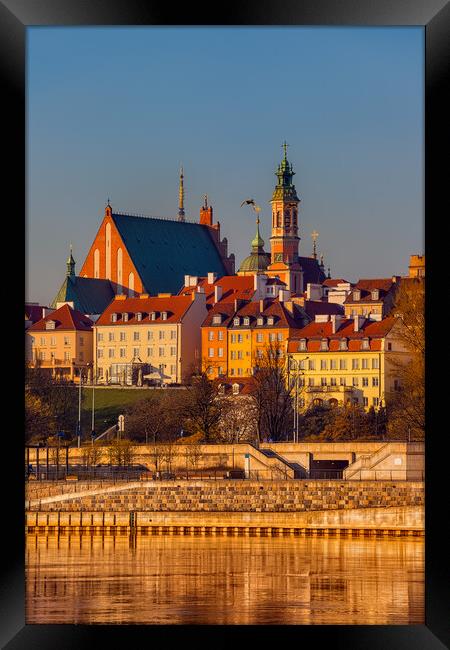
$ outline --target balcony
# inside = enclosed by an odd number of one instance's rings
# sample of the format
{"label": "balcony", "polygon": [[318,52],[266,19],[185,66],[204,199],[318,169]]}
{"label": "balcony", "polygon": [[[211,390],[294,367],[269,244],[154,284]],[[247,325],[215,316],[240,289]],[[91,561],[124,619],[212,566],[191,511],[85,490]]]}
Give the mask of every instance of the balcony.
{"label": "balcony", "polygon": [[303,388],[308,392],[306,393],[354,393],[355,388],[351,386],[307,386]]}

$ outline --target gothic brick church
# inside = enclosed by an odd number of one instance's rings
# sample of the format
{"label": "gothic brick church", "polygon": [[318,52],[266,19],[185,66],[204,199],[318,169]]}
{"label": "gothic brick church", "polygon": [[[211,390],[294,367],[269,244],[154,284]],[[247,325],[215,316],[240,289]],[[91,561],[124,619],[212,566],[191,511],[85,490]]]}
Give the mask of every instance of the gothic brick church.
{"label": "gothic brick church", "polygon": [[177,219],[172,219],[138,216],[113,211],[109,201],[105,209],[104,217],[79,274],[82,277],[109,280],[112,284],[115,293],[126,293],[130,295],[145,293],[153,295],[164,292],[175,294],[180,290],[185,274],[205,276],[210,272],[216,273],[218,277],[234,274],[234,254],[228,254],[228,244],[226,238],[221,239],[219,222],[213,223],[213,208],[208,204],[207,196],[201,209],[198,223],[185,221],[184,202],[183,171],[180,177],[179,207]]}

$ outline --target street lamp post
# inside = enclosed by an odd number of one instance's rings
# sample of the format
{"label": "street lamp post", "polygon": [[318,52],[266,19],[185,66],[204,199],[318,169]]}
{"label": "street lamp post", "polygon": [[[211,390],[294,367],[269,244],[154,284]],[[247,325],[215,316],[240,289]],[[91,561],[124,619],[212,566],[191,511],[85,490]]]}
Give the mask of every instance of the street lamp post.
{"label": "street lamp post", "polygon": [[[294,410],[294,416],[293,439],[294,442],[298,442],[299,434],[299,382],[300,366],[300,362],[309,359],[309,355],[303,359],[299,360],[290,357],[290,361],[291,361],[295,364],[293,368],[296,372],[295,377],[295,387]],[[303,371],[301,374],[304,375]]]}
{"label": "street lamp post", "polygon": [[79,390],[79,404],[78,417],[77,438],[77,445],[79,449],[81,445],[81,401],[82,379],[82,369],[80,368]]}
{"label": "street lamp post", "polygon": [[92,444],[94,443],[95,431],[95,380],[93,375],[92,380],[92,413],[91,428],[91,432]]}

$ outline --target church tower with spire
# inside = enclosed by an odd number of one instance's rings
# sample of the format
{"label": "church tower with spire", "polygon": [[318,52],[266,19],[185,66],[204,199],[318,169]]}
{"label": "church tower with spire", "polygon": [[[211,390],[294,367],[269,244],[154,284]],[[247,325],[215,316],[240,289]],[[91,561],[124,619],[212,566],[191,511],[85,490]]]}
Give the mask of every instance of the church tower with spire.
{"label": "church tower with spire", "polygon": [[184,183],[183,166],[180,170],[179,185],[179,198],[178,221],[185,222],[184,197]]}
{"label": "church tower with spire", "polygon": [[270,276],[277,276],[284,281],[292,292],[299,293],[303,292],[303,281],[302,270],[299,260],[298,212],[300,200],[297,194],[293,179],[294,173],[292,164],[287,160],[287,143],[283,142],[284,156],[275,173],[278,181],[273,192],[271,201],[272,209],[271,262],[266,273]]}

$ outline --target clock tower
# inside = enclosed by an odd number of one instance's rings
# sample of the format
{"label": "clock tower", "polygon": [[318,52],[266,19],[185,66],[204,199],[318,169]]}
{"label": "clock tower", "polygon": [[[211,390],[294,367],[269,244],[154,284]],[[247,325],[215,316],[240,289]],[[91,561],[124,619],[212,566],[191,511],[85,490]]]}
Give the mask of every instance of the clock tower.
{"label": "clock tower", "polygon": [[290,290],[296,293],[301,293],[303,289],[302,271],[298,254],[300,238],[298,234],[298,211],[300,200],[297,195],[296,189],[293,183],[294,172],[292,165],[287,159],[287,142],[283,143],[284,157],[277,169],[276,174],[278,181],[273,192],[271,203],[272,207],[272,235],[270,239],[271,245],[271,263],[268,269],[268,275],[280,277],[287,285]]}

